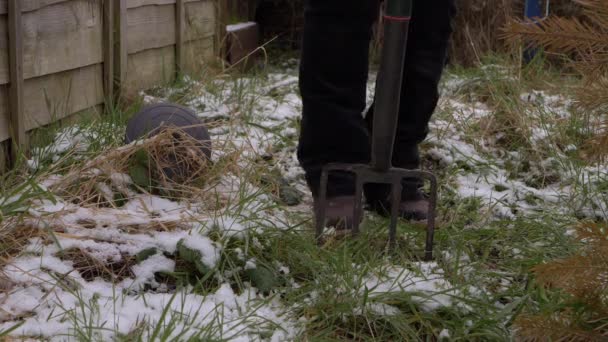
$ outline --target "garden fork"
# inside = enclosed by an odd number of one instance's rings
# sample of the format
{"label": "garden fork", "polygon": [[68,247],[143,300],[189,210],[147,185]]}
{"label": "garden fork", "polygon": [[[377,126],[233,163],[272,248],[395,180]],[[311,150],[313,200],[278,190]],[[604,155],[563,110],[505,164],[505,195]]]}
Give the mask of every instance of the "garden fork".
{"label": "garden fork", "polygon": [[437,199],[437,181],[435,176],[429,172],[418,170],[409,170],[392,167],[393,148],[396,132],[398,117],[409,26],[412,10],[412,0],[388,0],[384,17],[384,43],[381,64],[376,87],[376,101],[373,122],[371,165],[335,163],[324,165],[321,176],[319,196],[319,206],[315,213],[316,217],[316,238],[320,243],[325,227],[328,177],[330,173],[336,171],[354,173],[356,186],[353,231],[353,236],[358,234],[362,208],[363,186],[368,183],[387,184],[391,186],[391,214],[389,230],[389,249],[393,249],[396,242],[396,233],[402,189],[402,183],[403,178],[425,180],[430,182],[430,190],[425,250],[424,259],[428,261],[432,259],[435,225],[435,215]]}

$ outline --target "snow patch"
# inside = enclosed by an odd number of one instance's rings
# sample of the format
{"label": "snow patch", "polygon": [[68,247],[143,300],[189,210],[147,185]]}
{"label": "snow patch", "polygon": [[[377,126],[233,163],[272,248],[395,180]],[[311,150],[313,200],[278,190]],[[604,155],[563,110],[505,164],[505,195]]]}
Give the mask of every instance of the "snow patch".
{"label": "snow patch", "polygon": [[186,238],[183,241],[184,246],[188,248],[199,252],[201,256],[201,260],[203,264],[211,269],[215,268],[220,257],[221,248],[220,248],[210,239],[208,237],[197,234],[193,234],[193,235]]}
{"label": "snow patch", "polygon": [[443,272],[435,262],[427,263],[420,262],[414,265],[415,271],[397,266],[391,266],[379,275],[371,275],[365,281],[365,288],[369,293],[370,298],[378,298],[381,294],[398,292],[410,293],[414,301],[420,305],[422,310],[429,312],[434,311],[442,307],[446,307],[455,306],[468,312],[471,309],[466,305],[458,301],[459,291],[455,290],[451,284],[445,278]]}
{"label": "snow patch", "polygon": [[233,32],[248,28],[253,27],[257,25],[255,22],[243,22],[245,23],[240,23],[229,25],[226,26],[226,31],[229,32]]}

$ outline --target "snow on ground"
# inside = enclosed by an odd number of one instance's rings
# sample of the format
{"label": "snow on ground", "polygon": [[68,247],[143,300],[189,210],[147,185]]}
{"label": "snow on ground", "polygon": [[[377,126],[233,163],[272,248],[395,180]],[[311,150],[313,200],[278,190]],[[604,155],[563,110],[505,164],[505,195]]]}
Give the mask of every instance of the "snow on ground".
{"label": "snow on ground", "polygon": [[[263,296],[250,286],[238,295],[226,283],[216,293],[206,296],[191,294],[188,288],[173,295],[155,281],[155,272],[174,272],[175,262],[163,255],[175,253],[180,241],[193,250],[200,252],[202,263],[211,269],[217,266],[221,247],[204,235],[221,222],[220,230],[228,232],[238,225],[238,218],[214,217],[198,212],[190,206],[149,195],[139,195],[120,208],[87,208],[68,203],[43,202],[31,209],[31,222],[43,229],[50,228],[58,232],[54,243],[49,244],[33,238],[27,248],[29,253],[14,261],[2,271],[15,286],[4,298],[0,298],[0,322],[10,317],[24,317],[26,322],[14,332],[28,336],[59,337],[88,320],[94,325],[112,324],[108,330],[100,329],[99,333],[102,340],[113,339],[116,333],[125,334],[135,330],[143,320],[153,326],[162,321],[168,324],[175,315],[161,316],[164,308],[169,307],[176,313],[189,317],[176,323],[176,333],[184,331],[183,339],[203,329],[211,331],[209,337],[228,338],[232,340],[259,340],[261,335],[271,335],[270,340],[277,341],[292,338],[297,331],[296,322],[285,314],[286,310],[275,298]],[[103,263],[119,262],[124,258],[152,248],[156,251],[154,255],[132,267],[133,276],[113,283],[98,278],[92,281],[83,279],[71,261],[57,258],[61,251],[75,248],[85,251],[91,257]],[[0,324],[0,331],[10,328],[12,322]],[[56,286],[58,279],[71,287]],[[161,229],[177,224],[174,230]],[[157,232],[146,227],[160,227]],[[146,287],[154,290],[142,292]]]}
{"label": "snow on ground", "polygon": [[[369,292],[369,298],[373,300],[386,294],[400,292],[411,293],[412,301],[420,305],[421,309],[427,312],[434,311],[440,308],[454,306],[465,312],[469,312],[471,308],[459,302],[458,298],[462,296],[462,292],[453,288],[449,281],[446,280],[443,270],[434,262],[419,262],[414,265],[414,270],[397,266],[391,266],[379,275],[370,275],[365,279],[364,290]],[[395,307],[392,312],[399,311]],[[362,295],[361,292],[356,295]]]}
{"label": "snow on ground", "polygon": [[[63,276],[73,271],[72,267],[51,256],[21,259],[5,271],[10,276],[28,284],[13,289],[1,305],[2,312],[18,317],[28,317],[16,332],[21,335],[46,337],[56,340],[66,340],[66,334],[75,333],[75,329],[87,330],[91,326],[96,327],[94,334],[99,340],[114,340],[117,333],[128,335],[145,321],[149,323],[152,331],[158,325],[169,326],[173,324],[174,332],[169,331],[168,340],[186,340],[190,337],[198,336],[239,341],[261,340],[260,336],[269,336],[271,341],[293,340],[297,333],[296,323],[282,313],[283,305],[275,298],[262,298],[252,287],[237,295],[228,284],[222,285],[215,293],[205,296],[194,294],[188,289],[174,293],[149,292],[145,294],[135,295],[124,293],[124,288],[119,284],[114,286],[101,280],[86,282],[74,275],[70,276],[71,285],[82,285],[82,287],[64,291],[56,288],[56,279],[49,276],[49,271]],[[148,268],[144,274],[171,269],[173,265],[167,260],[148,259],[151,263],[138,266]],[[4,330],[10,327],[11,323],[0,324],[0,329]],[[26,271],[30,278],[22,279]],[[45,270],[40,271],[42,259]]]}
{"label": "snow on ground", "polygon": [[243,22],[245,23],[240,23],[226,26],[226,31],[229,32],[234,32],[243,29],[255,26],[258,24],[254,22]]}
{"label": "snow on ground", "polygon": [[[570,118],[572,101],[561,95],[550,95],[542,91],[525,92],[520,95],[520,100],[528,104],[523,115],[531,121],[531,145],[540,151],[550,151],[554,154],[537,164],[530,166],[530,171],[514,174],[508,170],[508,165],[520,165],[528,162],[521,151],[506,151],[493,145],[493,141],[477,140],[467,135],[466,128],[474,126],[486,118],[492,117],[493,111],[483,103],[472,102],[449,96],[455,94],[460,87],[467,83],[466,79],[448,76],[444,83],[444,92],[446,96],[440,101],[439,108],[450,115],[438,117],[431,121],[430,134],[427,141],[431,147],[426,152],[430,158],[447,168],[456,166],[457,170],[455,179],[457,195],[462,198],[479,198],[493,214],[497,218],[514,218],[520,215],[551,210],[565,214],[581,214],[591,217],[606,217],[608,200],[605,196],[581,198],[580,186],[594,187],[608,179],[608,167],[600,164],[594,167],[577,168],[569,163],[569,158],[564,154],[577,148],[571,145],[562,151],[550,140],[558,134],[552,120]],[[550,184],[538,185],[529,185],[535,177],[555,177],[560,178]],[[492,140],[501,139],[500,132]]]}
{"label": "snow on ground", "polygon": [[[264,295],[249,283],[239,292],[234,292],[228,280],[214,292],[204,296],[194,293],[189,289],[173,292],[155,279],[156,272],[175,272],[176,262],[164,255],[176,253],[180,244],[199,253],[201,264],[210,269],[218,267],[223,239],[242,238],[264,228],[256,222],[267,221],[280,229],[288,222],[279,211],[266,208],[271,199],[252,184],[246,183],[236,174],[226,174],[215,190],[230,205],[218,211],[210,211],[204,206],[184,199],[180,202],[146,194],[135,194],[119,208],[82,206],[60,199],[36,201],[30,209],[28,223],[41,229],[56,231],[55,241],[50,242],[35,238],[31,239],[27,254],[16,259],[2,271],[14,287],[0,302],[0,332],[13,326],[11,317],[24,318],[24,324],[14,331],[15,335],[38,336],[63,340],[67,334],[76,336],[75,327],[87,329],[86,323],[99,328],[95,333],[101,340],[115,339],[117,334],[130,334],[145,321],[152,328],[162,322],[176,324],[173,334],[184,333],[178,339],[186,339],[202,331],[210,338],[220,338],[237,341],[263,340],[274,341],[293,340],[301,326],[274,294]],[[229,141],[244,152],[239,162],[244,168],[255,159],[272,151],[281,139],[294,137],[296,132],[294,127],[283,127],[287,121],[297,119],[302,103],[292,88],[298,79],[281,75],[269,75],[273,83],[245,95],[257,103],[248,124],[231,125],[211,131],[215,147]],[[102,263],[117,263],[151,249],[154,255],[131,267],[131,276],[112,282],[97,277],[93,280],[82,278],[73,261],[60,259],[61,251],[81,249],[89,256]],[[203,119],[223,118],[238,110],[233,101],[248,101],[232,97],[244,85],[256,90],[244,79],[228,86],[219,84],[223,89],[215,94],[205,91],[190,104],[194,108],[205,108],[199,113]],[[94,134],[89,136],[86,131],[68,130],[60,131],[54,144],[43,151],[45,159],[56,161],[65,153],[75,148],[87,150],[87,138],[95,139]],[[297,177],[300,172],[293,168],[294,150],[280,150],[276,158],[281,163],[289,163],[291,178]],[[286,86],[290,91],[280,102],[267,94],[282,90]],[[112,174],[112,180],[127,186],[132,182],[128,176]],[[216,243],[207,236],[212,231],[221,233],[222,239]],[[214,160],[221,158],[224,149],[217,148]],[[45,182],[48,187],[60,180],[61,176],[53,176],[53,182]],[[255,261],[248,260],[244,269],[255,267]],[[57,286],[58,278],[70,287]],[[106,186],[106,191],[112,199],[112,189]],[[38,160],[32,159],[32,167],[37,166]],[[163,309],[168,309],[171,314],[163,315]],[[276,133],[266,129],[277,127]],[[222,281],[222,275],[217,273],[218,281]],[[155,101],[149,95],[146,101]]]}
{"label": "snow on ground", "polygon": [[32,158],[28,162],[28,166],[33,170],[38,169],[41,159],[50,158],[54,161],[57,161],[60,156],[65,153],[74,149],[78,151],[86,150],[88,147],[88,141],[97,138],[96,134],[94,132],[84,131],[78,129],[74,127],[69,127],[59,132],[56,137],[54,143],[46,148],[36,148],[32,149]]}
{"label": "snow on ground", "polygon": [[[174,272],[177,263],[167,255],[176,253],[181,243],[198,253],[201,263],[209,269],[216,267],[224,247],[221,242],[230,238],[245,239],[251,232],[264,230],[257,222],[268,221],[283,229],[288,221],[282,211],[265,209],[272,199],[252,184],[245,184],[237,174],[226,174],[217,189],[231,204],[245,197],[254,198],[243,205],[230,205],[218,211],[210,211],[203,205],[185,199],[180,202],[150,195],[135,194],[120,208],[82,206],[59,199],[36,201],[30,209],[29,223],[41,229],[57,231],[53,242],[32,237],[26,254],[15,259],[2,271],[14,286],[9,293],[0,298],[0,331],[10,328],[20,319],[24,322],[12,334],[63,340],[93,326],[99,328],[94,331],[103,341],[138,330],[145,321],[151,328],[143,336],[152,336],[154,326],[176,324],[172,334],[184,333],[178,339],[185,339],[203,331],[205,337],[241,341],[258,340],[279,341],[295,339],[302,326],[300,317],[294,317],[277,294],[263,294],[250,284],[237,293],[225,278],[217,276],[222,285],[208,295],[196,294],[190,288],[174,291],[155,279],[156,272]],[[459,198],[480,198],[497,218],[512,218],[532,212],[558,208],[574,196],[577,180],[602,181],[607,173],[606,167],[588,168],[578,173],[560,170],[565,176],[558,182],[542,187],[532,187],[526,183],[525,174],[515,177],[508,172],[506,164],[520,162],[521,154],[514,152],[500,155],[485,141],[472,142],[455,122],[475,122],[494,115],[484,104],[466,102],[452,96],[454,90],[468,81],[449,77],[444,85],[446,96],[439,106],[452,115],[435,118],[424,154],[444,167],[456,170],[453,179],[454,190]],[[295,147],[297,120],[301,111],[301,100],[297,94],[297,77],[286,73],[271,73],[265,78],[243,78],[236,80],[218,80],[206,85],[187,79],[186,86],[195,94],[187,103],[207,122],[220,122],[210,130],[215,147],[230,143],[243,152],[238,164],[244,168],[263,157],[272,159],[274,167],[296,188],[305,190],[302,171],[297,162]],[[463,295],[460,290],[454,290],[437,263],[416,263],[407,268],[388,264],[386,272],[368,274],[361,289],[378,298],[390,292],[408,292],[423,310],[431,311],[446,306],[456,306],[465,311],[470,310],[455,299]],[[117,263],[151,249],[152,254],[132,267],[129,275],[113,282],[100,278],[84,279],[72,261],[60,258],[61,252],[74,248],[86,251],[89,256],[102,263]],[[94,135],[68,129],[59,133],[55,142],[44,151],[44,158],[55,160],[71,149],[85,148]],[[561,117],[569,116],[567,99],[534,92],[521,95],[522,100],[537,104]],[[606,201],[601,198],[582,203],[577,209],[589,215],[607,212]],[[397,309],[379,301],[371,303],[368,309],[381,314],[395,314]],[[240,249],[235,251],[244,263],[243,270],[256,268],[256,259],[248,259]],[[549,135],[547,131],[535,131],[533,142],[541,144]],[[132,180],[116,173],[112,178],[127,187]],[[42,182],[46,189],[57,182],[60,176],[55,175]],[[224,150],[218,147],[213,156],[214,162],[224,157]],[[209,233],[219,231],[222,237],[219,241],[210,239]],[[163,100],[146,94],[146,103]],[[450,331],[443,330],[439,338],[449,339]],[[478,296],[482,291],[472,288],[467,293]],[[30,164],[35,169],[40,161],[34,157]],[[368,88],[373,89],[373,77]],[[284,274],[290,273],[280,266]]]}

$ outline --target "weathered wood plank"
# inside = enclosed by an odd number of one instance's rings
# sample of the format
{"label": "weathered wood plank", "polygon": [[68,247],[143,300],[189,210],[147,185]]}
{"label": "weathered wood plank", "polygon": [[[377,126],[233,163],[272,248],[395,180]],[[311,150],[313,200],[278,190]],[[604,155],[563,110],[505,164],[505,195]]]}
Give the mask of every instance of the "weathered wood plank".
{"label": "weathered wood plank", "polygon": [[115,94],[119,96],[123,93],[121,89],[125,81],[128,67],[127,62],[128,62],[127,39],[127,0],[118,0],[114,5],[114,16],[113,20],[114,26],[114,76]]}
{"label": "weathered wood plank", "polygon": [[77,68],[103,62],[102,27],[102,10],[100,1],[76,0],[60,4],[45,7],[37,11],[24,14],[24,41],[25,77],[29,78]]}
{"label": "weathered wood plank", "polygon": [[103,38],[104,60],[103,65],[104,71],[104,93],[107,101],[114,101],[114,26],[114,1],[104,1],[104,11],[103,30],[104,34]]}
{"label": "weathered wood plank", "polygon": [[8,23],[8,17],[5,13],[4,15],[0,15],[0,84],[8,84],[9,80],[9,56],[8,52],[9,46]]}
{"label": "weathered wood plank", "polygon": [[3,173],[9,170],[10,166],[9,157],[9,141],[4,141],[0,140],[0,173]]}
{"label": "weathered wood plank", "polygon": [[[22,0],[22,12],[26,12],[35,11],[45,7],[64,2],[73,1],[71,0]],[[159,5],[174,4],[176,0],[129,0],[127,4],[128,8],[133,8],[150,5]],[[0,15],[8,13],[8,0],[0,0]],[[201,0],[184,0],[187,2],[195,2]],[[88,0],[92,2],[103,0]],[[207,1],[214,1],[212,0],[204,0]],[[112,1],[118,1],[116,0],[109,0]]]}
{"label": "weathered wood plank", "polygon": [[[94,64],[101,63],[104,59],[103,50],[103,10],[100,0],[72,0],[55,2],[35,12],[25,13],[24,18],[24,74],[26,79]],[[166,5],[162,6],[147,6],[128,10],[128,23],[119,23],[119,30],[127,33],[127,43],[121,42],[129,47],[129,53],[176,44],[175,19],[175,5]],[[215,33],[216,23],[215,3],[211,0],[185,2],[184,10],[186,17],[183,38],[185,42],[206,37]],[[8,84],[8,55],[0,53],[0,84]],[[6,16],[0,16],[0,51],[5,50],[7,42],[4,33]],[[115,8],[122,6],[123,16],[130,1],[122,0],[112,1]]]}
{"label": "weathered wood plank", "polygon": [[174,46],[169,46],[156,49],[149,49],[135,54],[129,55],[127,76],[125,84],[125,93],[132,96],[142,89],[147,89],[159,85],[164,85],[174,80],[175,72],[175,59]]}
{"label": "weathered wood plank", "polygon": [[[164,85],[173,81],[176,73],[176,68],[174,46],[170,46],[154,49],[150,49],[129,55],[128,64],[128,69],[125,84],[125,94],[130,95],[135,95],[140,89],[148,89],[155,86]],[[184,43],[184,72],[194,76],[202,76],[205,63],[212,59],[214,55],[213,47],[214,41],[214,37],[212,36],[207,38]]]}
{"label": "weathered wood plank", "polygon": [[[21,11],[26,12],[35,11],[48,6],[63,2],[72,1],[70,0],[21,0]],[[0,14],[4,14],[8,13],[8,0],[0,0]]]}
{"label": "weathered wood plank", "polygon": [[8,85],[0,85],[0,141],[4,141],[10,138],[9,119],[9,113],[8,90]]}
{"label": "weathered wood plank", "polygon": [[178,73],[183,72],[184,64],[184,50],[185,18],[185,7],[184,0],[176,0],[175,20],[176,24],[176,46],[175,50],[176,56],[176,70]]}
{"label": "weathered wood plank", "polygon": [[127,10],[128,27],[127,36],[127,46],[129,54],[136,53],[148,49],[153,49],[175,44],[176,35],[175,16],[175,5],[164,5],[160,6],[145,6]]}
{"label": "weathered wood plank", "polygon": [[28,99],[24,104],[25,124],[26,131],[37,128],[48,124],[72,114],[100,104],[104,103],[103,84],[103,70],[102,63],[77,69],[27,80],[24,85],[24,97]]}
{"label": "weathered wood plank", "polygon": [[208,1],[202,1],[187,3],[185,5],[186,20],[184,38],[185,42],[210,37],[215,35],[216,31],[217,15],[216,2],[207,0]]}
{"label": "weathered wood plank", "polygon": [[[177,0],[128,0],[128,8],[135,8],[144,6],[155,5],[164,5],[175,4]],[[201,2],[201,0],[189,0],[184,0],[184,2]],[[202,0],[203,1],[217,1],[215,0]]]}
{"label": "weathered wood plank", "polygon": [[[23,65],[24,61],[23,48],[23,26],[20,0],[10,0],[8,6],[9,57],[10,79],[9,91],[10,127],[10,133],[13,147],[20,150],[24,148],[26,143],[25,137],[24,102],[24,74]],[[11,150],[11,156],[14,162],[18,157],[17,150]]]}
{"label": "weathered wood plank", "polygon": [[[176,5],[162,5],[160,6],[144,6],[128,10],[128,30],[127,34],[129,55],[149,49],[154,49],[176,44],[177,33],[176,30]],[[185,3],[184,10],[185,14],[184,31],[184,42],[204,38],[215,34],[215,11],[213,1],[200,1]]]}
{"label": "weathered wood plank", "polygon": [[227,36],[226,27],[229,22],[229,7],[228,0],[218,0],[218,4],[216,13],[217,17],[216,24],[216,42],[217,40],[216,53],[225,61],[227,54]]}
{"label": "weathered wood plank", "polygon": [[211,36],[203,39],[186,42],[184,48],[184,67],[183,72],[194,77],[195,79],[199,79],[204,76],[206,70],[205,68],[208,62],[212,60],[215,55],[214,49],[215,37]]}
{"label": "weathered wood plank", "polygon": [[[28,12],[23,14],[23,19],[24,75],[26,79],[100,63],[103,59],[102,39],[103,35],[100,1],[80,0],[74,0],[69,2],[61,3],[45,7],[35,12]],[[8,83],[8,64],[2,60],[6,57],[0,53],[0,84]],[[0,31],[5,21],[7,16],[0,16]],[[0,47],[5,46],[4,36],[0,33]]]}
{"label": "weathered wood plank", "polygon": [[129,9],[141,7],[145,6],[160,5],[174,5],[176,2],[176,0],[128,0],[127,8]]}
{"label": "weathered wood plank", "polygon": [[[103,103],[104,91],[110,79],[127,84],[131,92],[172,81],[175,74],[176,56],[175,45],[180,39],[176,30],[176,0],[21,0],[23,17],[24,45],[24,97],[28,99],[23,105],[25,131],[45,125],[61,117]],[[181,56],[185,72],[198,75],[206,60],[213,57],[214,37],[218,24],[215,0],[182,0],[184,14]],[[0,0],[0,142],[10,137],[8,127],[8,93],[9,70],[8,63],[7,0]],[[157,47],[153,40],[151,46],[141,45],[131,50],[128,39],[137,39],[151,36],[150,29],[159,26],[157,22],[146,20],[130,25],[129,18],[133,11],[154,11],[144,7],[161,8],[165,6],[172,9],[160,10],[173,30],[159,31],[167,37],[159,39],[165,46]],[[107,72],[104,61],[110,59],[108,46],[113,46],[114,72]],[[108,19],[108,7],[113,7],[114,27],[103,27]],[[118,39],[121,35],[126,38],[132,30],[139,32],[139,38]],[[148,24],[147,29],[135,30],[138,25]],[[54,58],[56,50],[61,50]]]}

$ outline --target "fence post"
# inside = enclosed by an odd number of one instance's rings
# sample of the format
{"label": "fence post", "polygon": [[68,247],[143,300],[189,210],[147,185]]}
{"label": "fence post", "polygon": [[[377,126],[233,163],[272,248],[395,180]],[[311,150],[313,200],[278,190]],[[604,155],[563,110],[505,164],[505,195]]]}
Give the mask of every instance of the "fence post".
{"label": "fence post", "polygon": [[104,58],[104,89],[106,106],[112,107],[114,103],[114,47],[114,0],[104,0],[103,10],[104,16],[103,40]]}
{"label": "fence post", "polygon": [[23,65],[22,19],[21,6],[21,0],[8,0],[8,22],[9,44],[9,74],[10,78],[9,93],[10,119],[9,118],[12,141],[11,152],[11,157],[13,164],[18,158],[19,152],[25,148],[26,142],[23,103],[23,86],[24,82]]}
{"label": "fence post", "polygon": [[177,75],[183,74],[184,69],[184,60],[185,22],[186,18],[185,15],[185,7],[184,0],[176,0],[176,51],[175,59],[176,65],[176,71]]}
{"label": "fence post", "polygon": [[113,23],[113,31],[114,35],[113,40],[113,60],[114,64],[113,68],[114,74],[114,95],[120,97],[123,93],[126,78],[128,53],[127,48],[127,40],[126,36],[127,30],[127,0],[115,0],[114,6]]}
{"label": "fence post", "polygon": [[216,55],[219,56],[222,60],[226,60],[226,41],[226,26],[229,21],[229,5],[228,0],[219,0],[218,2],[216,14],[217,15],[216,40]]}

